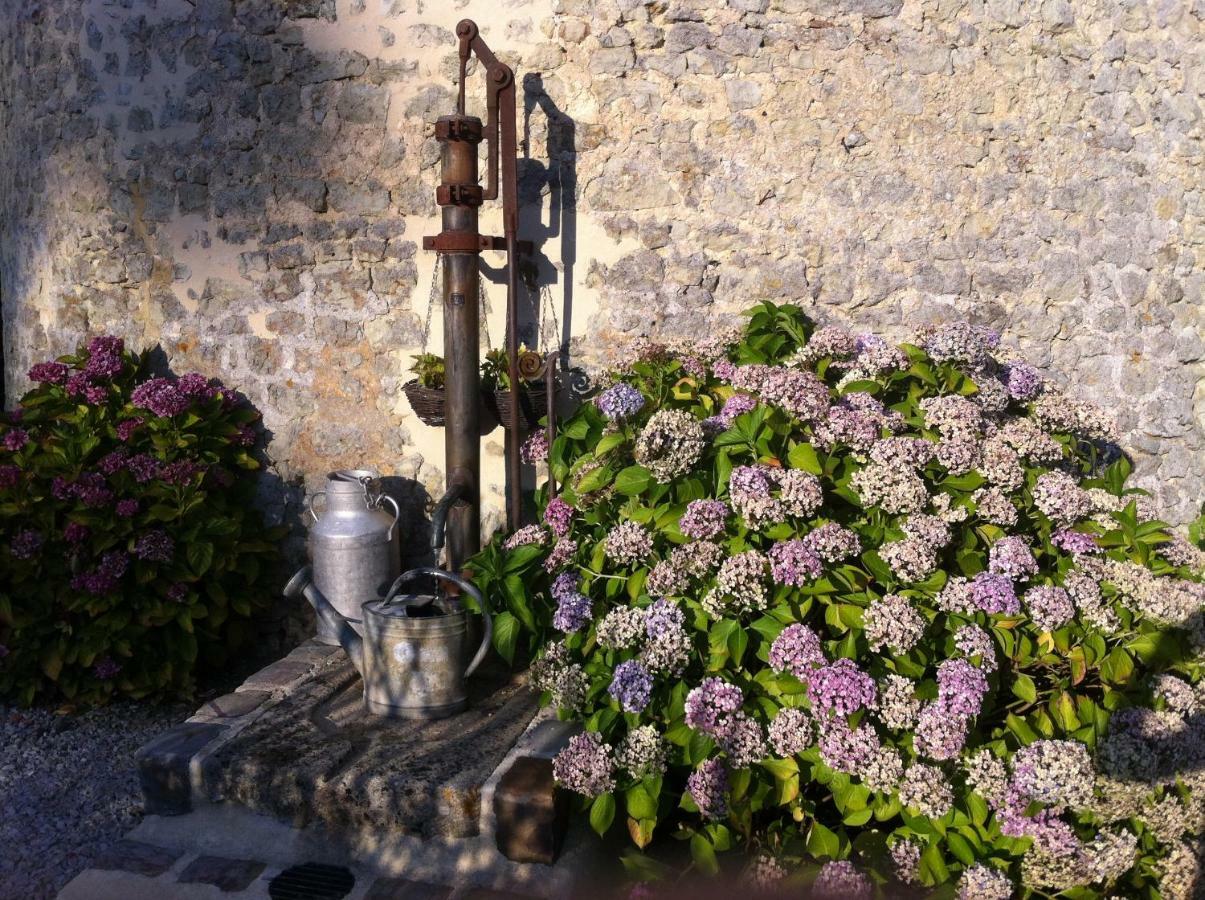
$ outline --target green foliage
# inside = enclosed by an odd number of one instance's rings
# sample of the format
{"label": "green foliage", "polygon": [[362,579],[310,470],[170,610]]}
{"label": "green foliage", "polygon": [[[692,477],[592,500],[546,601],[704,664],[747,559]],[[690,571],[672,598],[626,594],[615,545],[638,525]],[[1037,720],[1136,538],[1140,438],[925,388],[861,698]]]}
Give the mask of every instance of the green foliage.
{"label": "green foliage", "polygon": [[[764,852],[791,861],[853,859],[883,880],[893,875],[886,849],[902,839],[919,844],[916,878],[930,887],[955,880],[971,865],[986,864],[1018,880],[1031,839],[1003,835],[997,811],[968,786],[958,759],[937,760],[919,753],[911,732],[874,725],[882,745],[898,752],[905,764],[935,764],[950,784],[954,802],[937,818],[826,764],[818,747],[730,769],[723,821],[706,820],[686,788],[688,777],[709,759],[731,760],[729,750],[686,723],[685,698],[704,678],[717,677],[743,691],[743,713],[765,729],[784,708],[812,706],[807,683],[769,664],[771,646],[787,626],[801,622],[819,634],[827,659],[848,658],[881,683],[888,674],[911,678],[921,704],[938,697],[937,666],[960,655],[953,636],[961,626],[977,625],[991,638],[994,666],[981,659],[989,687],[981,712],[970,723],[965,747],[1005,758],[1038,740],[1074,740],[1093,752],[1105,737],[1115,710],[1151,704],[1150,678],[1164,672],[1197,683],[1203,667],[1188,622],[1162,618],[1105,565],[1133,566],[1164,588],[1199,587],[1200,568],[1175,551],[1169,527],[1139,511],[1145,498],[1126,487],[1131,464],[1108,450],[1091,428],[1064,428],[1037,413],[1038,401],[1008,399],[995,410],[982,400],[987,419],[1022,422],[1049,441],[1044,451],[1016,455],[1019,481],[1005,492],[1016,522],[1003,525],[982,515],[983,490],[996,484],[982,468],[953,470],[936,457],[917,468],[927,496],[923,512],[943,515],[952,532],[929,571],[914,579],[894,566],[884,546],[903,539],[906,516],[862,500],[856,476],[871,464],[866,449],[818,435],[816,420],[800,419],[766,399],[714,432],[704,453],[683,476],[661,483],[638,456],[638,439],[651,416],[664,409],[682,410],[698,421],[712,420],[735,392],[757,393],[691,358],[691,347],[679,353],[647,353],[614,376],[639,390],[645,406],[629,420],[609,421],[591,402],[561,424],[547,462],[573,512],[569,533],[526,543],[496,539],[472,563],[476,579],[501,611],[494,645],[518,667],[539,659],[533,673],[544,697],[615,749],[639,726],[653,725],[665,742],[669,765],[655,783],[615,766],[615,790],[588,801],[590,824],[600,833],[623,821],[635,846],[655,851],[662,836],[686,840],[695,868],[714,873],[730,848]],[[691,644],[681,676],[655,675],[651,700],[639,713],[625,710],[609,690],[617,665],[643,658],[640,642],[619,650],[599,641],[599,622],[616,608],[649,609],[654,570],[690,541],[681,518],[691,500],[731,498],[728,479],[736,466],[802,471],[819,479],[824,501],[814,513],[755,527],[733,513],[717,538],[724,559],[806,536],[822,524],[837,524],[855,533],[864,552],[833,563],[802,585],[767,582],[765,603],[715,616],[703,601],[716,586],[714,570],[665,596],[682,612]],[[984,398],[1001,389],[1002,366],[936,358],[919,346],[903,345],[896,365],[853,375],[850,352],[813,355],[805,365],[823,381],[831,403],[854,396],[876,400],[896,425],[882,427],[878,439],[901,433],[937,443],[944,439],[921,404],[935,397]],[[943,591],[992,568],[991,546],[1005,536],[1021,537],[1033,553],[1038,571],[1016,588],[1063,586],[1069,574],[1090,571],[1101,592],[1099,616],[1077,612],[1051,630],[1039,627],[1026,608],[995,614],[938,601]],[[764,304],[749,312],[749,324],[719,364],[783,366],[810,343],[814,329],[798,307]],[[1066,897],[1156,896],[1166,846],[1134,815],[1123,822],[1138,839],[1138,862],[1112,885],[1074,888]],[[1097,546],[1089,561],[1063,549],[1065,526],[1034,489],[1051,470],[1073,472],[1093,506],[1073,527]],[[871,649],[865,610],[889,593],[902,597],[924,618],[923,637],[905,650]],[[591,604],[591,621],[565,634],[554,627],[553,577],[575,575]],[[622,522],[639,523],[652,539],[652,554],[632,564],[608,559],[606,537]],[[1092,812],[1065,813],[1079,839],[1089,841],[1103,824]],[[644,853],[625,856],[624,865],[643,879],[666,874]],[[570,693],[555,684],[575,669],[582,682]],[[846,725],[874,723],[874,710],[859,710]],[[1201,545],[1204,518],[1193,527],[1192,540]]]}
{"label": "green foliage", "polygon": [[0,487],[0,648],[0,698],[21,703],[99,704],[119,695],[139,698],[190,694],[197,671],[221,668],[254,637],[252,621],[269,594],[258,583],[274,557],[281,530],[266,528],[252,505],[258,462],[251,453],[258,413],[232,391],[196,375],[146,382],[146,357],[123,352],[118,340],[102,338],[55,363],[34,368],[43,380],[21,399],[20,413],[0,429]]}
{"label": "green foliage", "polygon": [[437,390],[441,390],[445,387],[446,371],[444,358],[440,355],[429,353],[423,353],[413,356],[414,362],[410,369],[416,376],[420,385],[425,388]]}

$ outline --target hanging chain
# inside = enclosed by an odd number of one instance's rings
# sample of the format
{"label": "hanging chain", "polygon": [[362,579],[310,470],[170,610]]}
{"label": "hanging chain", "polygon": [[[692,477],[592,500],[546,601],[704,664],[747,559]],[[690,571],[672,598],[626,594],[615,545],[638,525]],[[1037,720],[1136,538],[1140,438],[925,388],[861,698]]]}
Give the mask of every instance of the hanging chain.
{"label": "hanging chain", "polygon": [[561,332],[550,285],[544,284],[540,289],[542,306],[540,328],[540,348],[542,353],[546,354],[558,350],[561,344]]}
{"label": "hanging chain", "polygon": [[479,278],[479,319],[480,323],[479,336],[479,343],[487,351],[493,348],[490,336],[488,319],[491,309],[485,283],[485,279]]}
{"label": "hanging chain", "polygon": [[441,285],[440,280],[440,270],[443,254],[437,252],[429,290],[425,320],[423,329],[421,353],[425,355],[428,349],[433,311]]}

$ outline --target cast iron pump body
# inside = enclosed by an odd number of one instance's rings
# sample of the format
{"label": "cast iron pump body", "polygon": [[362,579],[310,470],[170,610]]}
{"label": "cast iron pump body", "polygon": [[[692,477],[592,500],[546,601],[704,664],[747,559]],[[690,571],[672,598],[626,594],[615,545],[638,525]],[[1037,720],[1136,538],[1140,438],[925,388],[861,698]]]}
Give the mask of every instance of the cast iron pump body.
{"label": "cast iron pump body", "polygon": [[[446,490],[433,521],[433,547],[437,550],[447,541],[447,570],[458,573],[465,560],[480,549],[480,466],[479,255],[482,250],[501,250],[507,254],[507,362],[512,391],[518,387],[517,273],[518,253],[531,251],[518,240],[516,84],[512,69],[497,59],[481,37],[476,23],[466,19],[457,24],[460,65],[459,95],[456,114],[439,118],[434,130],[441,147],[441,181],[435,195],[442,212],[442,233],[424,239],[424,249],[437,251],[442,261],[446,423]],[[521,512],[519,440],[519,402],[511,402],[507,438],[507,512],[510,529],[518,528]],[[465,114],[467,64],[474,54],[483,63],[487,83],[487,120],[484,126],[479,118]],[[478,211],[482,203],[502,197],[504,236],[485,236],[479,232]],[[479,182],[477,146],[487,141],[487,184],[483,187]]]}

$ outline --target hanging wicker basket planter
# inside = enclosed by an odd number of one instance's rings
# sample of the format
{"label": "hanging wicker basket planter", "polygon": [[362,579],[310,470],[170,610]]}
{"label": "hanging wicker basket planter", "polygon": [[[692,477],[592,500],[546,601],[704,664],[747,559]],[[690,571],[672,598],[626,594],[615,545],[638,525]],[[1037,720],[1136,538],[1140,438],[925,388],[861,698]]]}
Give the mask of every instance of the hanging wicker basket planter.
{"label": "hanging wicker basket planter", "polygon": [[[423,423],[432,427],[446,427],[446,402],[445,391],[440,388],[430,388],[422,386],[416,378],[404,384],[403,389],[414,412]],[[479,412],[479,434],[484,435],[493,431],[499,423],[492,397],[482,392]]]}
{"label": "hanging wicker basket planter", "polygon": [[[525,423],[530,428],[538,427],[540,418],[546,414],[547,390],[543,383],[530,383],[525,385],[519,394],[519,403],[520,421]],[[514,393],[509,390],[496,390],[491,397],[495,415],[504,428],[509,428],[511,423],[511,411]]]}

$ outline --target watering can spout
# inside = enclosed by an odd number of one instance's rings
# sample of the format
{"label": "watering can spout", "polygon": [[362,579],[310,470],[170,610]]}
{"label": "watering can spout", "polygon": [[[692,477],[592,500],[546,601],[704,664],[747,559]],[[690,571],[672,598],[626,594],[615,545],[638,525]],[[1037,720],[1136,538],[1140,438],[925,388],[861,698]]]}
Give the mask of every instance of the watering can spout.
{"label": "watering can spout", "polygon": [[292,577],[284,589],[284,595],[291,599],[304,596],[331,633],[335,634],[340,644],[357,670],[363,675],[363,640],[346,618],[339,613],[314,583],[311,566],[304,566]]}

